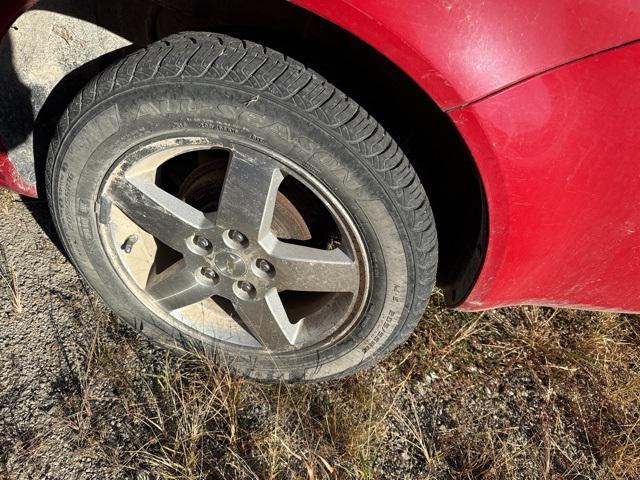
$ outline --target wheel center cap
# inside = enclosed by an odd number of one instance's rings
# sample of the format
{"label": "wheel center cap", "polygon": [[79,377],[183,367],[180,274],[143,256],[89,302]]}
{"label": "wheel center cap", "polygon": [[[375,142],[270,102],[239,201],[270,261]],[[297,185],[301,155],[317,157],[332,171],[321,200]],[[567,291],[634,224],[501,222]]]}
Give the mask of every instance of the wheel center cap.
{"label": "wheel center cap", "polygon": [[223,275],[231,277],[240,277],[245,273],[246,269],[245,263],[239,255],[229,252],[221,252],[216,255],[214,259],[214,264]]}

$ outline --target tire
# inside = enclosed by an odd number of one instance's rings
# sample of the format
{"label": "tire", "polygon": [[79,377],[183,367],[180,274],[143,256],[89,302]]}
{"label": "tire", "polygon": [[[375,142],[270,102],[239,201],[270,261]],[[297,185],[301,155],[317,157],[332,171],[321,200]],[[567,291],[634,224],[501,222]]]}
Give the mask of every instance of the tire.
{"label": "tire", "polygon": [[[370,115],[321,77],[299,63],[263,46],[216,34],[199,32],[174,35],[125,57],[92,80],[65,110],[50,146],[46,175],[47,194],[55,225],[69,255],[79,271],[117,315],[156,342],[169,348],[206,349],[217,361],[242,374],[263,381],[315,381],[342,377],[374,364],[407,339],[422,316],[435,281],[437,258],[437,241],[433,215],[419,179],[400,148]],[[331,224],[340,237],[338,247],[320,247],[333,255],[346,254],[344,273],[333,274],[333,266],[317,261],[327,283],[336,277],[336,293],[315,293],[320,276],[301,274],[305,292],[292,294],[292,305],[305,309],[304,323],[297,331],[307,336],[297,345],[299,333],[285,334],[291,345],[281,347],[281,339],[263,341],[265,314],[256,322],[244,307],[236,307],[243,328],[229,327],[229,339],[218,335],[223,321],[216,317],[210,331],[199,327],[177,318],[173,307],[159,308],[171,297],[157,294],[161,278],[158,256],[165,242],[155,240],[156,256],[151,267],[160,280],[138,287],[125,253],[138,236],[130,235],[120,248],[120,229],[137,228],[146,239],[145,222],[152,207],[146,197],[126,197],[121,183],[138,157],[150,161],[149,151],[178,152],[171,148],[186,148],[175,168],[186,172],[195,144],[239,158],[241,150],[276,165],[302,185],[291,197],[301,203],[310,194],[327,208],[317,217]],[[195,242],[179,261],[185,269],[195,252],[212,265],[197,267],[198,287],[221,279],[238,295],[276,293],[254,275],[256,287],[236,275],[249,275],[258,260],[233,253],[205,252],[211,245],[195,234],[184,242]],[[221,192],[218,209],[241,209],[242,218],[255,214],[247,206],[230,200],[234,191],[230,186]],[[148,229],[176,237],[179,245],[185,235],[167,231],[166,215],[161,226],[154,224]],[[329,311],[321,303],[312,311],[310,295],[333,302]],[[264,268],[289,268],[290,264],[278,257]],[[333,326],[330,314],[339,306],[343,318]],[[263,197],[247,186],[243,193],[262,202]],[[292,285],[294,270],[284,270],[285,284]],[[306,221],[303,205],[290,211]],[[301,263],[302,272],[314,271],[315,264]],[[231,214],[222,212],[212,218],[218,223]],[[237,181],[227,172],[224,182]],[[198,175],[185,183],[198,184]],[[328,336],[314,338],[316,330]],[[316,317],[319,326],[306,321]],[[231,237],[238,232],[226,230]]]}

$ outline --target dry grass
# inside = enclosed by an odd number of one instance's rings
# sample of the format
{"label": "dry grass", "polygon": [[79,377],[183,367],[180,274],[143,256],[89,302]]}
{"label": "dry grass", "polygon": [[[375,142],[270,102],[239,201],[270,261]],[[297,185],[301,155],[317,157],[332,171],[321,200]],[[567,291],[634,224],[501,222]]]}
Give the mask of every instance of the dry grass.
{"label": "dry grass", "polygon": [[[203,355],[187,354],[177,357],[148,347],[144,340],[121,328],[100,308],[96,309],[77,378],[60,399],[56,436],[97,457],[114,477],[173,479],[376,479],[381,478],[432,479],[563,479],[568,478],[640,479],[640,324],[635,316],[527,307],[472,314],[449,311],[437,304],[431,307],[411,341],[378,368],[341,381],[302,386],[262,385],[235,377]],[[33,462],[42,448],[42,439],[25,446],[23,462]]]}
{"label": "dry grass", "polygon": [[[7,289],[12,306],[15,312],[19,314],[23,311],[22,301],[19,288],[17,275],[15,271],[12,267],[6,255],[5,245],[0,242],[0,282]],[[11,208],[16,201],[16,195],[0,187],[0,214],[8,214]]]}
{"label": "dry grass", "polygon": [[202,355],[186,355],[176,360],[166,357],[159,372],[146,378],[146,389],[153,408],[139,412],[141,419],[151,433],[150,441],[134,453],[157,478],[174,479],[231,478],[279,479],[310,478],[375,478],[374,465],[385,416],[390,410],[389,404],[382,405],[381,391],[374,377],[361,378],[355,386],[342,381],[330,387],[310,386],[261,385],[232,377],[227,369],[219,367]]}
{"label": "dry grass", "polygon": [[[409,356],[403,364],[423,374],[416,381],[423,381],[435,373],[437,380],[431,383],[427,395],[437,401],[440,396],[454,401],[439,414],[450,421],[436,439],[421,434],[420,451],[428,464],[439,458],[447,459],[451,471],[461,478],[594,478],[629,479],[640,478],[640,371],[640,323],[637,316],[557,310],[537,307],[522,307],[477,314],[466,314],[432,310],[433,317],[424,324],[412,341]],[[412,429],[405,425],[404,431],[412,433]]]}
{"label": "dry grass", "polygon": [[0,188],[0,214],[7,214],[12,206],[16,201],[17,195],[3,188]]}
{"label": "dry grass", "polygon": [[21,314],[23,311],[22,299],[18,282],[18,278],[7,257],[4,245],[0,242],[0,279],[8,292],[10,301],[14,310],[17,314]]}
{"label": "dry grass", "polygon": [[[371,373],[360,375],[356,379],[322,385],[263,385],[232,376],[227,368],[218,365],[202,354],[171,355],[158,349],[150,349],[145,341],[117,324],[99,307],[90,316],[92,323],[86,345],[82,345],[83,361],[75,377],[64,386],[56,415],[55,434],[48,432],[42,437],[59,437],[81,452],[93,452],[107,464],[112,475],[139,476],[143,478],[180,479],[228,478],[269,479],[378,478],[375,467],[385,429],[385,421],[391,415],[393,400],[398,398],[403,384],[391,386]],[[46,447],[41,437],[35,437],[21,454],[20,459],[24,464],[36,462]]]}

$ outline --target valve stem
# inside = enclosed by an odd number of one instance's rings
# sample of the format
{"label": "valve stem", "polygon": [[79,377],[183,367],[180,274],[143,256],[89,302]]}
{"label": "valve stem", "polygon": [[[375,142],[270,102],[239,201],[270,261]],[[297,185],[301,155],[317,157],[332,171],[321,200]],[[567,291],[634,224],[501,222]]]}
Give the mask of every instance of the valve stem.
{"label": "valve stem", "polygon": [[132,234],[126,239],[122,247],[122,249],[126,254],[130,254],[135,243],[139,240],[138,235],[134,234]]}

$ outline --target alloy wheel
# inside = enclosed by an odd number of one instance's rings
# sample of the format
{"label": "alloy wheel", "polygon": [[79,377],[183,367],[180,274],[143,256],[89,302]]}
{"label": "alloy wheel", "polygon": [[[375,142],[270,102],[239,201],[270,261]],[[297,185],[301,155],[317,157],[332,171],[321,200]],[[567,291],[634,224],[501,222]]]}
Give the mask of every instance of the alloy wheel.
{"label": "alloy wheel", "polygon": [[331,341],[344,334],[359,316],[367,295],[369,269],[362,240],[354,223],[334,196],[309,173],[278,155],[255,146],[236,143],[212,144],[206,138],[182,137],[152,141],[121,158],[104,183],[101,196],[101,238],[111,261],[123,280],[147,306],[179,328],[198,332],[204,339],[284,353]]}

